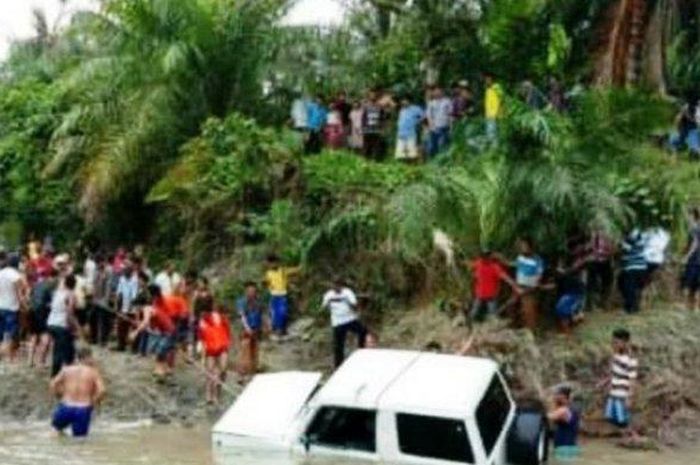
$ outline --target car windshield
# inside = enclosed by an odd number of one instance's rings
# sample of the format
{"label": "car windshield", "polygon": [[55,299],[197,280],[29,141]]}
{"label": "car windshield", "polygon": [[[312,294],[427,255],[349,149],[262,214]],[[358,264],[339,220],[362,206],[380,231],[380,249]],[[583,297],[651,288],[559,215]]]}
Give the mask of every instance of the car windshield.
{"label": "car windshield", "polygon": [[479,430],[487,456],[490,456],[503,430],[511,409],[511,403],[504,385],[499,376],[495,375],[478,407],[476,414],[477,423]]}

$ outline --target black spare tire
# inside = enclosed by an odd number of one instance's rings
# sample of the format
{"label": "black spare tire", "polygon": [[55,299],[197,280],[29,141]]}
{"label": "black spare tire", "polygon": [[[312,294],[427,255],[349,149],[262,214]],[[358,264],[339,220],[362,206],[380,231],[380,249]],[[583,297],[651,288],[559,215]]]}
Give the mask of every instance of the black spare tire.
{"label": "black spare tire", "polygon": [[507,449],[508,462],[512,465],[540,465],[547,462],[549,454],[548,426],[545,416],[541,410],[531,409],[519,409],[515,419],[508,434]]}

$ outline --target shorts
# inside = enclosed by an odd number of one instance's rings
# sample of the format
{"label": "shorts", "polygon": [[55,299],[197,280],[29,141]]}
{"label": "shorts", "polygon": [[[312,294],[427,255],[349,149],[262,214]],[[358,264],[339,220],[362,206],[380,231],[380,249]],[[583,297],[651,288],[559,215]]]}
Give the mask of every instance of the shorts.
{"label": "shorts", "polygon": [[209,350],[211,349],[205,348],[205,353],[206,357],[213,358],[217,358],[227,353],[228,352],[228,348],[224,347],[225,348],[220,348]]}
{"label": "shorts", "polygon": [[582,295],[572,294],[566,294],[560,297],[556,305],[556,316],[562,320],[570,320],[578,313],[582,310],[584,302]]}
{"label": "shorts", "polygon": [[49,314],[49,310],[47,309],[34,310],[36,311],[31,312],[31,319],[30,323],[31,329],[31,334],[35,335],[39,335],[44,334],[48,332],[47,322]]}
{"label": "shorts", "polygon": [[681,285],[682,289],[688,290],[694,293],[700,291],[700,265],[694,264],[688,264],[685,268],[681,281]]}
{"label": "shorts", "polygon": [[418,147],[417,138],[413,137],[414,138],[403,139],[399,138],[397,141],[396,148],[395,158],[399,160],[414,160],[419,158],[419,154]]}
{"label": "shorts", "polygon": [[70,426],[74,437],[86,437],[89,432],[93,408],[89,406],[81,407],[70,406],[60,403],[55,410],[52,421],[53,428],[61,432]]}
{"label": "shorts", "polygon": [[631,414],[627,406],[625,399],[610,396],[607,400],[605,408],[605,419],[610,423],[621,428],[625,428],[629,426],[631,422]]}
{"label": "shorts", "polygon": [[9,336],[10,339],[15,339],[19,334],[19,312],[5,309],[0,309],[0,341],[5,340],[5,336]]}
{"label": "shorts", "polygon": [[155,355],[158,361],[164,361],[172,350],[174,350],[175,344],[173,335],[167,335],[155,333],[148,333],[148,352]]}

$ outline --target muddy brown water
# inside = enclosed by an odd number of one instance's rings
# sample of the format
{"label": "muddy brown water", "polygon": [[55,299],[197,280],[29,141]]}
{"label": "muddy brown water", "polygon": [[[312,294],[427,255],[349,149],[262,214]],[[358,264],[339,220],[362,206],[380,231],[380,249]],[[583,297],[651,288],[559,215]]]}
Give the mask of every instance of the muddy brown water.
{"label": "muddy brown water", "polygon": [[[257,465],[273,463],[264,453],[243,456],[234,454],[212,457],[209,434],[204,428],[188,429],[171,426],[153,426],[141,424],[106,425],[98,424],[92,436],[86,441],[76,441],[69,438],[57,438],[44,423],[18,426],[3,426],[0,430],[0,465],[47,465],[51,464],[76,465]],[[579,465],[690,465],[700,463],[700,446],[661,452],[632,452],[620,449],[605,441],[596,441],[583,444],[583,457],[573,462]],[[326,462],[313,460],[312,465],[338,465],[339,461]],[[303,461],[291,461],[287,463],[300,465],[310,463]]]}

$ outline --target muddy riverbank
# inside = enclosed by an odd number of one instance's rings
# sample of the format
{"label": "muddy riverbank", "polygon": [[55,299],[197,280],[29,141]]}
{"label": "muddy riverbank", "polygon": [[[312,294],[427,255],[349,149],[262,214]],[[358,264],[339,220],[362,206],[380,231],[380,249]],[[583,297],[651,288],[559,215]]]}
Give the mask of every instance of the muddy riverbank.
{"label": "muddy riverbank", "polygon": [[[604,391],[596,387],[607,371],[610,333],[615,327],[626,326],[633,332],[636,349],[641,361],[641,380],[635,407],[636,425],[653,440],[653,446],[690,444],[700,436],[700,391],[696,388],[700,382],[700,314],[692,314],[671,308],[665,308],[630,318],[616,313],[591,315],[573,338],[562,338],[549,331],[534,337],[530,332],[510,330],[499,322],[471,328],[465,326],[457,315],[431,308],[395,313],[373,328],[380,334],[380,345],[387,347],[420,349],[429,343],[439,343],[445,352],[452,352],[473,335],[474,343],[473,354],[498,359],[518,398],[536,398],[549,387],[568,381],[576,387],[578,405],[585,413],[584,428],[589,436],[606,437],[615,433],[603,423],[601,414]],[[96,357],[107,381],[109,394],[99,414],[103,421],[128,422],[145,420],[189,426],[209,426],[234,399],[241,389],[233,375],[227,382],[223,407],[210,409],[202,400],[203,376],[199,365],[182,364],[169,385],[157,385],[151,377],[152,361],[133,356],[98,349]],[[328,371],[330,367],[330,332],[322,321],[303,318],[295,322],[290,340],[284,343],[265,342],[262,347],[262,367],[267,371],[298,369]],[[0,420],[16,422],[48,421],[53,403],[47,391],[48,371],[4,366],[0,371]]]}

